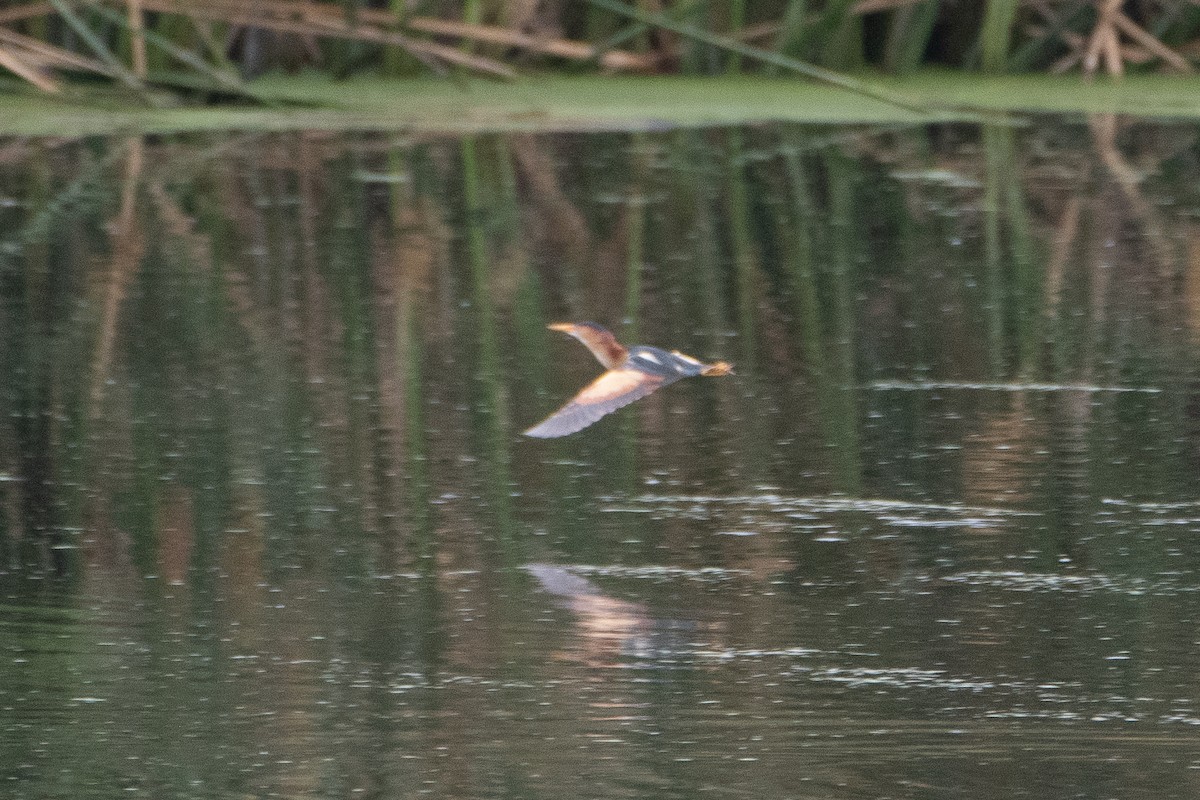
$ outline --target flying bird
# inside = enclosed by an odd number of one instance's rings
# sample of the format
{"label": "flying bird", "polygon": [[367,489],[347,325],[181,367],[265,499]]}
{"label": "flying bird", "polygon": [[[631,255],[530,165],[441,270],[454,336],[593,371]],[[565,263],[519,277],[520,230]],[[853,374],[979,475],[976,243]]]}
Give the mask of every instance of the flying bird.
{"label": "flying bird", "polygon": [[525,431],[524,435],[540,438],[550,438],[568,435],[591,425],[606,415],[682,378],[696,376],[721,376],[733,373],[732,365],[722,361],[707,364],[680,352],[639,345],[627,348],[618,342],[612,333],[596,323],[552,323],[548,329],[564,332],[581,341],[607,370],[561,408],[539,424]]}

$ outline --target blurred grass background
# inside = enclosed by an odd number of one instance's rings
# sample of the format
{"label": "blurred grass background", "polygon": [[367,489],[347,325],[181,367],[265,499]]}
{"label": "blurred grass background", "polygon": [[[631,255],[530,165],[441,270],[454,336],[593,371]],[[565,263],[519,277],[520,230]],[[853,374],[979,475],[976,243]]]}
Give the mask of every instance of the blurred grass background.
{"label": "blurred grass background", "polygon": [[287,0],[13,0],[0,11],[0,75],[12,76],[3,88],[28,85],[48,94],[98,79],[121,86],[154,105],[182,95],[209,102],[242,96],[261,100],[246,81],[271,71],[317,70],[337,78],[359,75],[410,77],[432,74],[457,80],[472,74],[503,80],[522,74],[624,73],[695,76],[798,73],[870,94],[873,85],[851,75],[874,74],[906,75],[929,67],[988,74],[1081,72],[1086,75],[1143,72],[1191,73],[1200,51],[1200,4],[1175,0],[695,0],[521,0],[517,1]]}

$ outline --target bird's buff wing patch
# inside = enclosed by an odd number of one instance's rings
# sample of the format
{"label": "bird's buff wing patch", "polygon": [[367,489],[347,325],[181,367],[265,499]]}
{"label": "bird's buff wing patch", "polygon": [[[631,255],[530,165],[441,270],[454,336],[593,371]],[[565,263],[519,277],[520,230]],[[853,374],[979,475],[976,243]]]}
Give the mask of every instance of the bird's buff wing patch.
{"label": "bird's buff wing patch", "polygon": [[578,431],[596,422],[604,416],[653,392],[667,382],[663,377],[651,375],[633,369],[619,369],[606,372],[582,390],[569,402],[541,423],[525,431],[525,435],[540,438],[549,438],[567,435]]}

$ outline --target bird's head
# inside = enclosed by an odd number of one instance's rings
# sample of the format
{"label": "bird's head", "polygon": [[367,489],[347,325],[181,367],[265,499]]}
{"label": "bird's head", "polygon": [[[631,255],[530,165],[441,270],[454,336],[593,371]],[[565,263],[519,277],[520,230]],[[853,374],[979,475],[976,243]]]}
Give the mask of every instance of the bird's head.
{"label": "bird's head", "polygon": [[592,322],[556,322],[548,325],[547,329],[563,332],[579,338],[589,335],[611,335],[609,331],[599,324]]}

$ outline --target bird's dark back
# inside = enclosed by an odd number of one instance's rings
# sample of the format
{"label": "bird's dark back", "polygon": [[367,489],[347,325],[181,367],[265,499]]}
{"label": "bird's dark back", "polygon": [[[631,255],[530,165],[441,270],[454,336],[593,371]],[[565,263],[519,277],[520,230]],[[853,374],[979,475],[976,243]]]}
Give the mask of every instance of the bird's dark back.
{"label": "bird's dark back", "polygon": [[635,346],[630,349],[626,365],[652,375],[660,376],[669,382],[682,378],[700,375],[704,368],[703,364],[682,358],[670,352],[652,346]]}

